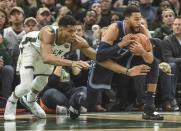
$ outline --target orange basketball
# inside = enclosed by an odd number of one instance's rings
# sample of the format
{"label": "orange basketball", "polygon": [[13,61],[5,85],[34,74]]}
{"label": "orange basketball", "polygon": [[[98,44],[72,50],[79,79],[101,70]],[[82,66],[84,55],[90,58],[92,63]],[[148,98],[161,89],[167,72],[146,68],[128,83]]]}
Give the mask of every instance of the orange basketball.
{"label": "orange basketball", "polygon": [[131,39],[136,41],[141,44],[146,51],[151,51],[151,43],[148,37],[145,35],[141,33],[136,33],[138,34],[131,34],[133,35]]}

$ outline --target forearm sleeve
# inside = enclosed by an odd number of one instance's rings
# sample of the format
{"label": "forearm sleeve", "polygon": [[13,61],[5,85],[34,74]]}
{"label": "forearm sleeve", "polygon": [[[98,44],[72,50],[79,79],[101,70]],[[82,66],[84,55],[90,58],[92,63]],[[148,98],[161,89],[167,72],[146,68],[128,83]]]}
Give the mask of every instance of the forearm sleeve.
{"label": "forearm sleeve", "polygon": [[99,63],[100,62],[111,58],[118,52],[120,52],[118,51],[122,49],[116,44],[117,45],[109,45],[108,43],[104,42],[100,42],[97,52],[96,59]]}

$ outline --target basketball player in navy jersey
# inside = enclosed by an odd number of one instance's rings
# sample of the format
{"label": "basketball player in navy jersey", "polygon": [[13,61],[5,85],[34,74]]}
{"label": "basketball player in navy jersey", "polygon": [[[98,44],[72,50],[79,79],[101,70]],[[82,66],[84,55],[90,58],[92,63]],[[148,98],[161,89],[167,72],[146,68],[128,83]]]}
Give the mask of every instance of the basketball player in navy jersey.
{"label": "basketball player in navy jersey", "polygon": [[[89,66],[88,64],[82,61],[73,61],[66,59],[64,59],[64,55],[70,52],[71,50],[79,48],[83,53],[92,59],[95,60],[96,55],[96,51],[89,46],[85,39],[76,35],[75,30],[76,20],[72,17],[67,15],[61,18],[58,23],[58,27],[53,26],[49,26],[42,28],[40,32],[39,31],[27,33],[20,45],[21,54],[20,54],[18,62],[21,82],[15,89],[15,90],[12,94],[8,99],[5,110],[4,117],[5,120],[16,120],[16,108],[18,99],[20,98],[21,103],[27,107],[36,117],[41,118],[45,118],[46,114],[36,101],[38,93],[44,88],[48,80],[48,76],[53,72],[54,65],[59,66],[70,66],[82,68],[88,68]],[[106,68],[118,73],[122,73],[127,69],[110,60],[99,63]],[[149,67],[146,65],[140,65],[132,68],[129,72],[133,76],[146,73],[149,71]],[[71,112],[77,114],[76,110],[71,109]],[[34,79],[34,75],[36,76]]]}
{"label": "basketball player in navy jersey", "polygon": [[[159,72],[158,71],[158,64],[155,60],[153,54],[151,44],[150,45],[150,51],[146,51],[140,43],[131,44],[125,42],[125,39],[130,39],[131,35],[126,34],[133,33],[131,34],[138,33],[142,33],[148,36],[148,30],[141,26],[141,13],[138,7],[134,6],[129,6],[124,10],[124,15],[125,19],[123,21],[119,21],[116,23],[111,24],[108,28],[106,33],[105,34],[102,38],[98,48],[96,58],[97,62],[101,62],[106,60],[109,59],[120,59],[118,60],[120,64],[125,65],[124,60],[126,60],[126,62],[131,61],[132,58],[135,57],[138,59],[135,63],[139,64],[143,63],[148,65],[151,67],[150,72],[146,75],[145,76],[147,79],[147,90],[145,95],[144,112],[142,116],[143,119],[162,120],[163,120],[163,117],[158,114],[155,110],[155,106],[154,101],[157,84],[158,76]],[[114,72],[110,71],[94,62],[91,69],[90,70],[90,74],[88,82],[87,97],[87,105],[88,111],[94,111],[98,97],[98,90],[103,90],[110,89],[111,87],[111,83]],[[128,67],[125,71],[125,75],[131,76],[130,74],[130,70]],[[127,47],[129,44],[130,44],[130,46],[128,50]],[[126,37],[123,36],[127,35]],[[121,41],[119,40],[122,39]]]}

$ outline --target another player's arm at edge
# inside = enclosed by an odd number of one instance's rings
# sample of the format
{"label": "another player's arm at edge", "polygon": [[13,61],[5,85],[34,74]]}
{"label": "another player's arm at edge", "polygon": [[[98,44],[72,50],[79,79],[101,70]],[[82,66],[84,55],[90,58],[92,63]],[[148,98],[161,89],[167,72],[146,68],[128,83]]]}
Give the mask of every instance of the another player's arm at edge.
{"label": "another player's arm at edge", "polygon": [[45,27],[45,28],[41,30],[39,35],[40,39],[40,51],[42,59],[45,64],[50,64],[58,66],[72,66],[72,63],[73,61],[59,57],[54,55],[52,49],[52,44],[54,43],[54,39],[55,35],[48,27]]}

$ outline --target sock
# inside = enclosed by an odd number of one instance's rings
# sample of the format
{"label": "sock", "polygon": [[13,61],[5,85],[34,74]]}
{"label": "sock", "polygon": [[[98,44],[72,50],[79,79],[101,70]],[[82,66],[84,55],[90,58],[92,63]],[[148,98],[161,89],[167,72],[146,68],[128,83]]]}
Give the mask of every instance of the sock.
{"label": "sock", "polygon": [[145,104],[148,105],[154,105],[155,99],[155,93],[153,92],[146,92],[145,97]]}
{"label": "sock", "polygon": [[18,98],[13,91],[11,95],[9,98],[10,101],[12,102],[16,102],[17,104]]}
{"label": "sock", "polygon": [[33,90],[33,88],[27,95],[27,100],[28,102],[32,102],[36,101],[38,94],[38,92]]}
{"label": "sock", "polygon": [[154,104],[155,100],[155,93],[153,92],[146,92],[145,96],[145,100],[144,111],[145,113],[152,114],[155,110],[155,102]]}

